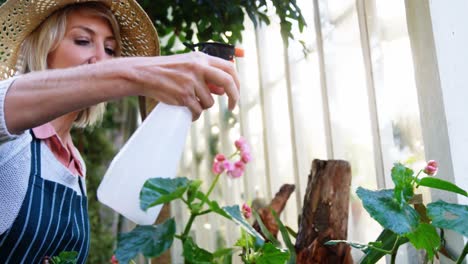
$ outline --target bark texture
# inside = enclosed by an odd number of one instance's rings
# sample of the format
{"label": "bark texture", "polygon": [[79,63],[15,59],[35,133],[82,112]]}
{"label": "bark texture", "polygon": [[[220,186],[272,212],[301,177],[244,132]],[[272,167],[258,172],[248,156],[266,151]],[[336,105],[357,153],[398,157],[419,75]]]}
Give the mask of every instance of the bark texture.
{"label": "bark texture", "polygon": [[295,246],[297,255],[297,263],[302,264],[320,264],[353,263],[349,246],[343,243],[333,246],[325,246],[324,243],[329,240],[345,240],[347,237],[348,213],[350,191],[351,175],[351,168],[349,162],[338,160],[314,160],[312,166],[304,198],[303,207],[299,228]]}

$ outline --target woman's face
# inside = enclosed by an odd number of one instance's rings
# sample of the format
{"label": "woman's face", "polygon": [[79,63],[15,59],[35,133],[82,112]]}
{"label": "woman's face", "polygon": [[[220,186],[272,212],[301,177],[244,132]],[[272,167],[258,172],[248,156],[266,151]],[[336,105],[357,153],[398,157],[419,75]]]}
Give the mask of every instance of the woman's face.
{"label": "woman's face", "polygon": [[101,17],[86,15],[86,10],[78,10],[70,13],[67,18],[67,25],[64,37],[59,43],[56,49],[49,53],[47,58],[48,68],[52,69],[65,68],[86,64],[95,63],[104,60],[111,59],[114,55],[117,43],[113,35],[112,29],[107,20]]}

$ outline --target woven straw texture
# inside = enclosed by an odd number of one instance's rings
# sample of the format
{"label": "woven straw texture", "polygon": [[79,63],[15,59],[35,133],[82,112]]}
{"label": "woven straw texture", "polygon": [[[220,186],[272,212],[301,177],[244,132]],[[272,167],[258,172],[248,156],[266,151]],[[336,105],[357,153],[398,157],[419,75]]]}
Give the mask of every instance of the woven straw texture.
{"label": "woven straw texture", "polygon": [[[45,0],[9,0],[0,7],[0,80],[9,78],[13,76],[17,70],[16,65],[20,46],[25,37],[37,28],[41,22],[55,11],[69,4],[92,1],[93,0],[63,0],[59,1]],[[94,0],[94,2],[102,2],[113,12],[120,26],[122,41],[122,56],[155,56],[159,55],[159,39],[155,28],[150,19],[137,2],[133,0],[106,0],[98,1]]]}

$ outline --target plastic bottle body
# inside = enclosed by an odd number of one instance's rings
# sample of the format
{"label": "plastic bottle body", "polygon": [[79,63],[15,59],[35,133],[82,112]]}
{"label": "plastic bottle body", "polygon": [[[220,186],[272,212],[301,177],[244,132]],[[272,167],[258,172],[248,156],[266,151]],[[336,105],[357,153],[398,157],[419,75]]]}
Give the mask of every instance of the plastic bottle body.
{"label": "plastic bottle body", "polygon": [[141,225],[153,224],[160,212],[161,206],[152,207],[145,212],[140,207],[139,195],[144,182],[149,179],[157,177],[170,178],[175,177],[180,159],[185,143],[188,131],[192,121],[191,113],[186,107],[166,105],[160,102],[135,132],[112,161],[97,191],[98,200],[134,222]]}

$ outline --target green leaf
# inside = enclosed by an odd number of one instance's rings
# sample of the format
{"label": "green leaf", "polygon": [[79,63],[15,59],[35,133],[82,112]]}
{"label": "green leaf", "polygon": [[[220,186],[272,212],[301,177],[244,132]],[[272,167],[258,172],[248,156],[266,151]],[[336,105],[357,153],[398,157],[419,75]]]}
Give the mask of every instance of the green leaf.
{"label": "green leaf", "polygon": [[464,190],[456,185],[452,183],[438,178],[432,177],[425,177],[419,180],[418,181],[418,185],[433,188],[447,191],[459,194],[466,196],[468,196],[468,193]]}
{"label": "green leaf", "polygon": [[233,205],[235,206],[229,206],[223,207],[223,209],[228,215],[232,217],[232,221],[233,221],[238,224],[246,231],[252,235],[256,238],[256,240],[262,244],[264,243],[264,239],[263,238],[245,219],[242,215],[240,209],[238,205]]}
{"label": "green leaf", "polygon": [[402,206],[406,202],[412,198],[414,194],[413,183],[412,185],[413,180],[413,176],[414,172],[400,163],[396,163],[392,169],[391,173],[393,181],[395,185],[394,191],[394,195],[398,203]]}
{"label": "green leaf", "polygon": [[359,197],[362,201],[364,207],[371,216],[385,228],[390,230],[400,235],[415,231],[419,222],[419,216],[415,209],[407,204],[400,205],[394,198],[392,189],[386,190],[372,191],[359,187],[356,192]]}
{"label": "green leaf", "polygon": [[263,247],[262,248],[262,254],[257,258],[255,263],[258,264],[284,264],[289,258],[289,252],[285,251],[274,246],[273,244],[269,243],[265,243]]}
{"label": "green leaf", "polygon": [[437,232],[435,227],[429,224],[421,223],[415,231],[411,233],[405,235],[413,245],[417,249],[425,249],[428,255],[429,260],[432,260],[440,244],[440,238]]}
{"label": "green leaf", "polygon": [[280,244],[280,243],[271,233],[264,224],[261,218],[256,211],[251,212],[259,225],[261,231],[265,237],[267,239],[272,243],[277,246],[281,245]]}
{"label": "green leaf", "polygon": [[53,257],[52,256],[51,263],[54,264],[76,264],[77,262],[78,252],[74,251],[64,251],[60,253],[58,254],[60,255]]}
{"label": "green leaf", "polygon": [[432,225],[436,227],[453,230],[467,237],[468,237],[468,205],[451,204],[440,200],[438,201],[427,205],[427,212],[428,216],[432,219]]}
{"label": "green leaf", "polygon": [[214,260],[219,260],[215,263],[220,263],[219,261],[223,261],[221,263],[226,264],[231,264],[232,262],[232,257],[234,253],[234,248],[221,248],[223,249],[219,249],[214,252],[213,255]]}
{"label": "green leaf", "polygon": [[216,201],[210,201],[208,204],[210,209],[214,212],[228,219],[232,220],[231,214],[230,216],[223,208],[222,209]]}
{"label": "green leaf", "polygon": [[[379,248],[390,251],[394,247],[395,243],[399,236],[388,229],[384,229],[377,238],[375,244],[377,241]],[[372,248],[368,248],[363,251],[367,254],[359,261],[359,263],[366,264],[376,263],[386,254],[383,252]],[[398,241],[397,247],[409,241],[406,237],[401,237]],[[373,242],[369,243],[370,244]]]}
{"label": "green leaf", "polygon": [[245,249],[246,248],[253,248],[255,244],[255,240],[254,236],[250,235],[250,233],[249,233],[243,229],[241,229],[241,237],[236,241],[235,246],[237,246]]}
{"label": "green leaf", "polygon": [[140,205],[141,209],[145,211],[149,208],[157,205],[167,203],[173,200],[181,198],[189,186],[191,181],[184,177],[179,177],[177,178],[153,178],[146,181],[140,193]]}
{"label": "green leaf", "polygon": [[[395,244],[398,247],[403,244],[407,243],[408,239],[405,237],[401,237],[399,238],[397,234],[388,229],[384,229],[380,234],[376,240],[376,242],[372,242],[368,244],[377,243],[373,245],[385,250],[391,251]],[[375,263],[382,258],[385,254],[384,252],[371,248],[364,249],[365,255],[358,263],[364,264],[368,264]]]}
{"label": "green leaf", "polygon": [[201,248],[196,245],[191,237],[189,237],[184,241],[183,246],[183,255],[185,259],[188,263],[201,264],[208,264],[212,263],[213,258],[213,254],[206,250]]}
{"label": "green leaf", "polygon": [[291,255],[289,261],[289,263],[296,263],[296,252],[294,244],[291,241],[288,230],[286,228],[279,218],[275,210],[271,209],[271,212],[275,220],[278,225],[284,241]]}
{"label": "green leaf", "polygon": [[136,256],[140,252],[146,257],[155,257],[160,255],[170,248],[173,242],[176,229],[174,219],[172,218],[159,225],[148,225],[135,227],[131,232],[119,234],[117,244],[117,248],[115,254],[120,263],[127,263]]}
{"label": "green leaf", "polygon": [[187,192],[187,200],[189,204],[193,202],[197,196],[197,195],[199,191],[200,185],[201,187],[202,181],[200,180],[194,180],[190,182]]}
{"label": "green leaf", "polygon": [[232,220],[231,216],[222,208],[221,208],[217,202],[218,201],[212,201],[208,199],[205,194],[201,192],[197,192],[196,197],[200,200],[206,203],[209,207],[211,211],[220,215],[230,220]]}

